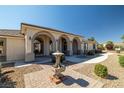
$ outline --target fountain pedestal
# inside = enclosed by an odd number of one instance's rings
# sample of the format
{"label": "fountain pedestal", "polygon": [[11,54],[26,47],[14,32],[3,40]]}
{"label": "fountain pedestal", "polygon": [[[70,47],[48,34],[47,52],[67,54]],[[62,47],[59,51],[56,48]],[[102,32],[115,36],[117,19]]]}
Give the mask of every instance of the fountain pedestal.
{"label": "fountain pedestal", "polygon": [[61,73],[65,71],[65,66],[61,64],[60,60],[63,54],[64,56],[64,53],[62,53],[58,51],[52,54],[55,56],[56,60],[55,65],[52,67],[56,68],[54,70],[55,74],[54,75],[50,77],[51,81],[55,83],[56,84],[58,84],[62,82],[63,79],[64,81],[64,75]]}

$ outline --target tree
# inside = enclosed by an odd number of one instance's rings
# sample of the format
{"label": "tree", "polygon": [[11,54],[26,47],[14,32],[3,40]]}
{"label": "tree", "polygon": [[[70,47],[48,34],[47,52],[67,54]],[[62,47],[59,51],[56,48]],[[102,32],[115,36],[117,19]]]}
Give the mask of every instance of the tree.
{"label": "tree", "polygon": [[121,38],[122,40],[124,43],[124,36],[123,34]]}
{"label": "tree", "polygon": [[114,43],[111,41],[107,41],[106,46],[104,46],[108,49],[106,50],[113,50],[114,46]]}
{"label": "tree", "polygon": [[104,48],[103,44],[98,44],[97,47],[97,49],[104,50]]}
{"label": "tree", "polygon": [[90,37],[89,39],[88,37],[88,40],[93,41],[95,41],[95,38],[94,37]]}

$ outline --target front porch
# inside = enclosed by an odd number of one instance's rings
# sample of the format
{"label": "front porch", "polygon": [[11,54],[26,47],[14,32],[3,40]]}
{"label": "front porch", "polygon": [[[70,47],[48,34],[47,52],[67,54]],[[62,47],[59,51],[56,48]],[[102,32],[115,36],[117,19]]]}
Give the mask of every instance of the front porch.
{"label": "front porch", "polygon": [[[97,58],[99,60],[105,60],[103,59],[107,58],[107,54],[105,53],[101,53],[103,54],[97,54],[90,56],[86,55],[88,56],[83,55],[79,55],[65,56],[65,59],[63,63],[64,64],[67,66],[81,63],[92,63],[92,61],[93,61],[97,62]],[[35,59],[35,61],[27,62],[23,61],[25,60],[15,61],[9,61],[11,62],[4,61],[2,62],[3,66],[7,66],[7,63],[8,65],[9,63],[8,67],[9,66],[11,65],[10,64],[14,64],[12,65],[11,66],[18,68],[21,67],[29,66],[33,64],[49,64],[50,62],[50,65],[54,64],[52,61],[52,56],[37,56]]]}

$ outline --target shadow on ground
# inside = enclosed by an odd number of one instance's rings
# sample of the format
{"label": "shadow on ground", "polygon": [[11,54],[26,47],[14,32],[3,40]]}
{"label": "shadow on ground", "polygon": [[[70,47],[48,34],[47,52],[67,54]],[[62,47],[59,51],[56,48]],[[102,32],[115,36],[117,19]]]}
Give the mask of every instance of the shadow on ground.
{"label": "shadow on ground", "polygon": [[10,70],[12,71],[5,72],[0,74],[0,88],[15,88],[16,86],[16,82],[11,79],[7,74],[9,73],[13,73],[15,71]]}
{"label": "shadow on ground", "polygon": [[109,74],[106,79],[112,80],[116,80],[119,79],[115,76]]}
{"label": "shadow on ground", "polygon": [[89,82],[85,80],[80,78],[76,79],[75,79],[70,76],[66,76],[65,75],[66,79],[62,81],[62,83],[68,86],[69,86],[75,83],[82,87],[87,87],[89,84]]}

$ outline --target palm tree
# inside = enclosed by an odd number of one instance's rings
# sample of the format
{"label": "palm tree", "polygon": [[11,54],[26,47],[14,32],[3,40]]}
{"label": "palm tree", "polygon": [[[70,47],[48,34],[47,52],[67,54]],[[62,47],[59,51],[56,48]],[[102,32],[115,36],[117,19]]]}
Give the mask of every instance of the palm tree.
{"label": "palm tree", "polygon": [[121,38],[124,43],[124,33]]}

